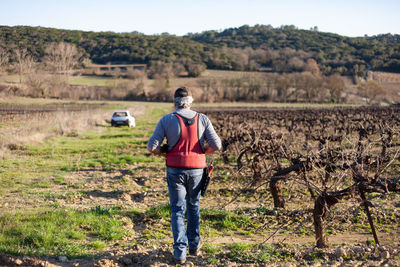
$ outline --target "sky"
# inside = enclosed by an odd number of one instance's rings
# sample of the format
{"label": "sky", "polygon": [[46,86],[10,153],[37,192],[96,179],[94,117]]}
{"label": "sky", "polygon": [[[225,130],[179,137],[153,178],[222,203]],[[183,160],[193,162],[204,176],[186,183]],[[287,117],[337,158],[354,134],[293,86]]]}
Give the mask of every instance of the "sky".
{"label": "sky", "polygon": [[199,0],[195,1],[187,0],[145,0],[139,1],[133,0],[0,0],[0,25],[14,26],[18,25],[37,26],[86,31],[140,32],[148,35],[165,33],[174,34],[180,36],[189,33],[198,33],[208,30],[221,30],[246,25],[253,26],[257,24],[270,25],[275,28],[284,25],[293,25],[301,29],[309,29],[317,25],[319,31],[335,33],[350,37],[391,33],[400,35],[400,0],[303,0],[299,1],[291,0],[212,0]]}

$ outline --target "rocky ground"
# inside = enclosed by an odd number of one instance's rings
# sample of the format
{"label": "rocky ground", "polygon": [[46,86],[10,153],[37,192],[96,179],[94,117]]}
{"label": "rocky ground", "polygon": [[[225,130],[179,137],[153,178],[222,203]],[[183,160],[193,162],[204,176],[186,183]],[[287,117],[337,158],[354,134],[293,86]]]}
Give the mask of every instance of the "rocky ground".
{"label": "rocky ground", "polygon": [[[206,257],[200,255],[195,257],[189,256],[184,266],[283,266],[291,267],[289,266],[399,266],[400,262],[399,244],[392,246],[379,246],[358,244],[353,246],[343,246],[335,248],[320,249],[314,248],[299,250],[282,249],[286,252],[293,253],[298,260],[295,262],[278,262],[257,264],[232,262],[228,258],[222,259],[219,264],[211,264],[207,262]],[[0,254],[0,262],[1,266],[105,266],[175,266],[169,248],[165,246],[150,250],[140,246],[135,246],[123,251],[117,251],[96,259],[78,259],[70,260],[62,256],[55,258],[21,257]]]}

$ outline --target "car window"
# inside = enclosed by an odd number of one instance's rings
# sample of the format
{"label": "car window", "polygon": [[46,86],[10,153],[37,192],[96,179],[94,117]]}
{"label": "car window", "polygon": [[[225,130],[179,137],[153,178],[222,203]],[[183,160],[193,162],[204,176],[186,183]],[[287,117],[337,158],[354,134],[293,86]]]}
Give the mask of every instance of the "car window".
{"label": "car window", "polygon": [[127,113],[125,112],[116,112],[112,115],[115,117],[123,117],[127,116]]}

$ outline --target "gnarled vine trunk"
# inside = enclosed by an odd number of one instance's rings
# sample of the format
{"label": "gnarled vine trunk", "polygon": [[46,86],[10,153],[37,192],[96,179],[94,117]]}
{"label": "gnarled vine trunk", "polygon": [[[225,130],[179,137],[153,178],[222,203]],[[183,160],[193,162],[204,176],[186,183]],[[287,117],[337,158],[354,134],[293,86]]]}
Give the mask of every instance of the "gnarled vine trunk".
{"label": "gnarled vine trunk", "polygon": [[269,185],[273,199],[274,203],[274,208],[285,208],[285,202],[283,198],[280,186],[280,180],[282,179],[276,178],[272,178],[270,181]]}
{"label": "gnarled vine trunk", "polygon": [[330,207],[339,202],[337,197],[325,195],[321,195],[316,199],[315,203],[313,213],[314,224],[316,240],[316,244],[318,248],[324,248],[329,246],[327,237],[325,233],[326,223],[325,225],[325,220],[328,210],[329,212]]}

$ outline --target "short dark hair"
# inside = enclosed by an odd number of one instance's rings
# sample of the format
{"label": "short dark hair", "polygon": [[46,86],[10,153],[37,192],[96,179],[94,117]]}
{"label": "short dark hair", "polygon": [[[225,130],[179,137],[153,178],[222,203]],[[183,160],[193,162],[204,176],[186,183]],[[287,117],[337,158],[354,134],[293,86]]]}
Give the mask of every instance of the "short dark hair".
{"label": "short dark hair", "polygon": [[189,95],[190,95],[189,92],[186,87],[181,87],[177,89],[174,94],[174,98],[179,97],[185,97]]}

